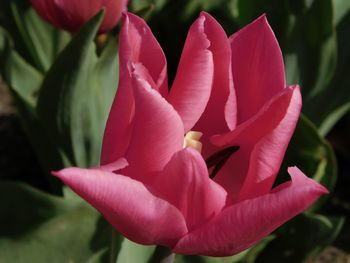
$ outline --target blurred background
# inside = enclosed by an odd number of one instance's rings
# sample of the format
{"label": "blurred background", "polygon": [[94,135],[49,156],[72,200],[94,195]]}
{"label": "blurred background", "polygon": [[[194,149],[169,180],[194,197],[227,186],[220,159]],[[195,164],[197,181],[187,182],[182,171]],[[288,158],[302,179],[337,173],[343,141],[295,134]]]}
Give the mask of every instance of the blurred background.
{"label": "blurred background", "polygon": [[[96,31],[91,23],[85,27],[83,33],[72,34],[55,28],[42,20],[32,8],[29,1],[19,0],[0,1],[0,257],[0,263],[16,262],[106,262],[110,239],[110,227],[99,214],[50,175],[50,171],[70,165],[89,167],[98,164],[104,126],[118,81],[118,59],[117,48],[119,25],[107,33],[95,37]],[[188,29],[203,9],[219,21],[229,36],[265,12],[283,51],[288,85],[297,83],[302,87],[303,101],[302,115],[285,157],[277,183],[287,180],[286,167],[296,165],[309,176],[320,182],[330,190],[330,194],[322,198],[309,209],[277,230],[257,245],[235,256],[227,258],[217,258],[176,255],[176,262],[350,262],[350,61],[350,0],[129,0],[128,10],[145,18],[167,55],[170,83],[174,76]],[[147,262],[155,248],[137,245],[119,236],[117,262]],[[65,88],[62,94],[62,84]]]}

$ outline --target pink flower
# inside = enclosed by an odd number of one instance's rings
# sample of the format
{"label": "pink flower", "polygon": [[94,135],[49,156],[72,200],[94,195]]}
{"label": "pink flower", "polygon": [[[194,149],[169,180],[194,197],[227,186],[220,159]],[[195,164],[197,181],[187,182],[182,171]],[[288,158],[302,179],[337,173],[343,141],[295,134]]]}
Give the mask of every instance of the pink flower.
{"label": "pink flower", "polygon": [[100,33],[109,31],[116,25],[120,18],[122,13],[126,8],[128,0],[31,0],[32,5],[41,17],[56,27],[64,29],[73,32],[78,31],[82,25],[84,25],[91,17],[95,15],[104,7],[106,11],[105,16],[99,31]]}
{"label": "pink flower", "polygon": [[131,14],[126,14],[120,38],[120,82],[116,97],[110,113],[104,136],[101,167],[89,169],[70,168],[54,173],[76,192],[101,212],[112,225],[129,239],[142,244],[156,244],[170,247],[176,253],[224,256],[240,252],[257,242],[288,220],[307,208],[321,195],[327,192],[325,188],[307,177],[296,166],[288,169],[292,180],[272,189],[277,174],[300,113],[301,98],[298,86],[286,86],[284,68],[280,48],[264,15],[228,39],[220,25],[208,14],[202,13],[190,28],[175,79],[170,92],[167,83],[167,65],[162,49],[143,20]]}

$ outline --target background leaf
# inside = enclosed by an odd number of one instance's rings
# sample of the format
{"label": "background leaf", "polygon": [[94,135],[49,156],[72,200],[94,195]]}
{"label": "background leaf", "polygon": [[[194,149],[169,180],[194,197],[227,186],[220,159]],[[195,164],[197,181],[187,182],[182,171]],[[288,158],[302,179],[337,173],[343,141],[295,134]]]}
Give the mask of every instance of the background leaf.
{"label": "background leaf", "polygon": [[[304,106],[303,110],[308,114],[309,109],[308,106],[312,107],[312,103],[307,102],[315,96],[326,89],[331,80],[335,70],[337,55],[336,35],[335,32],[332,0],[315,0],[310,7],[303,13],[297,16],[294,23],[291,24],[290,34],[285,50],[285,62],[287,70],[287,83],[292,84],[297,83],[301,86],[304,100]],[[296,62],[297,67],[293,67],[293,63],[295,66],[294,58]],[[292,73],[291,67],[296,71]]]}
{"label": "background leaf", "polygon": [[[350,9],[345,6],[341,6],[344,8],[343,12],[344,14],[340,15],[338,10],[336,14],[339,20],[336,29],[337,35],[338,59],[336,67],[336,71],[331,82],[328,87],[324,92],[319,94],[309,103],[304,105],[308,115],[320,128],[323,134],[327,134],[340,119],[349,109],[350,95],[349,91],[350,83],[350,75],[347,73],[350,66],[350,26],[349,28],[350,20]],[[339,6],[336,10],[340,9]]]}
{"label": "background leaf", "polygon": [[121,245],[117,260],[117,263],[132,262],[148,262],[148,260],[151,256],[155,249],[155,246],[145,246],[137,244],[125,238],[124,238]]}
{"label": "background leaf", "polygon": [[36,105],[36,99],[38,91],[42,81],[43,77],[42,73],[35,68],[21,57],[14,49],[13,42],[8,32],[0,26],[0,62],[2,66],[1,72],[7,83],[20,97],[34,108]]}
{"label": "background leaf", "polygon": [[302,214],[287,223],[277,231],[276,238],[270,242],[258,257],[256,263],[271,262],[289,262],[293,263],[298,262],[305,262],[305,260],[316,255],[325,247],[331,243],[337,236],[344,223],[344,219],[340,217],[328,217],[320,215],[308,214]]}
{"label": "background leaf", "polygon": [[53,65],[45,78],[39,94],[38,105],[38,113],[40,118],[46,125],[53,142],[55,142],[62,147],[69,161],[75,165],[80,157],[75,158],[71,133],[73,129],[83,129],[83,127],[78,127],[74,120],[79,112],[80,103],[85,94],[88,94],[85,84],[92,65],[91,56],[92,43],[103,17],[104,13],[102,11],[91,19],[75,36],[72,40],[62,52]]}
{"label": "background leaf", "polygon": [[74,146],[74,151],[78,164],[85,166],[94,166],[99,165],[103,134],[110,108],[112,104],[116,91],[118,80],[119,63],[117,49],[117,40],[112,36],[98,58],[94,48],[90,49],[88,56],[90,57],[91,68],[86,80],[83,93],[79,95],[79,107],[76,108],[73,122],[75,124],[71,130]]}
{"label": "background leaf", "polygon": [[16,103],[22,125],[31,143],[41,165],[45,173],[47,181],[50,187],[49,191],[57,194],[61,194],[61,182],[52,176],[50,172],[63,166],[61,156],[57,148],[51,141],[44,126],[40,121],[35,110],[38,92],[43,78],[42,74],[23,59],[13,48],[11,40],[6,31],[0,28],[0,34],[2,45],[0,45],[1,63],[3,66],[1,74],[2,73],[8,84],[14,101]]}
{"label": "background leaf", "polygon": [[72,194],[64,198],[55,197],[41,192],[23,184],[15,183],[8,183],[0,182],[0,207],[1,211],[0,222],[0,263],[15,262],[19,263],[24,262],[45,262],[61,263],[64,262],[85,262],[97,253],[108,246],[110,227],[100,216],[97,212],[84,202],[78,197]]}
{"label": "background leaf", "polygon": [[[304,172],[308,176],[319,182],[323,185],[331,192],[334,188],[337,177],[337,165],[333,149],[329,143],[319,134],[317,129],[314,124],[304,116],[302,115],[297,125],[296,129],[289,145],[278,177],[277,178],[277,184],[281,183],[281,181],[289,180],[290,176],[286,173],[288,166],[296,166]],[[310,209],[315,210],[321,206],[328,198],[330,196],[327,195],[320,198]]]}
{"label": "background leaf", "polygon": [[6,16],[2,18],[2,23],[9,32],[14,36],[16,47],[20,49],[20,54],[41,72],[46,72],[57,55],[70,39],[69,34],[53,27],[41,19],[31,7],[29,1],[15,0],[4,1],[1,7],[6,12]]}

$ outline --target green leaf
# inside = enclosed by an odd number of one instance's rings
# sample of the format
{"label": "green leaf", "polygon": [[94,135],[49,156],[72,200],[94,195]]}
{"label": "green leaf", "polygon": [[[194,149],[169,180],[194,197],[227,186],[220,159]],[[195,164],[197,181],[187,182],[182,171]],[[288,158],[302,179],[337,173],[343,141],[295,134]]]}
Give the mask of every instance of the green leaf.
{"label": "green leaf", "polygon": [[326,136],[334,126],[350,109],[350,101],[342,105],[337,108],[332,112],[327,115],[321,124],[319,128],[319,131],[321,135]]}
{"label": "green leaf", "polygon": [[9,60],[7,64],[5,76],[8,84],[10,84],[13,89],[20,95],[22,99],[26,100],[28,103],[34,107],[36,103],[37,95],[38,94],[40,85],[44,77],[34,68],[15,52],[13,50],[10,55]]}
{"label": "green leaf", "polygon": [[57,148],[50,140],[44,125],[40,122],[35,111],[36,102],[38,90],[41,84],[43,77],[36,69],[29,64],[13,50],[9,37],[4,30],[0,27],[0,34],[3,44],[0,46],[1,62],[3,69],[2,74],[10,89],[17,107],[22,125],[31,143],[41,165],[45,173],[47,181],[51,187],[50,191],[59,194],[61,193],[61,183],[49,173],[53,170],[63,167],[61,156]]}
{"label": "green leaf", "polygon": [[134,262],[148,262],[148,260],[151,256],[155,250],[155,246],[145,246],[137,244],[125,238],[124,238],[118,255],[117,262],[117,263]]}
{"label": "green leaf", "polygon": [[276,238],[274,235],[269,235],[271,236],[268,236],[262,240],[257,244],[251,248],[250,248],[242,260],[241,260],[237,263],[255,263],[258,257],[264,250],[268,244]]}
{"label": "green leaf", "polygon": [[40,118],[45,124],[53,141],[62,147],[70,162],[75,164],[77,161],[74,155],[73,143],[71,133],[75,128],[79,129],[82,127],[75,127],[74,121],[78,116],[82,101],[84,101],[84,96],[89,93],[86,87],[86,81],[93,65],[92,57],[88,55],[92,52],[93,47],[92,43],[104,15],[104,11],[101,11],[94,17],[76,34],[72,40],[60,54],[46,76],[40,90],[38,102],[38,113]]}
{"label": "green leaf", "polygon": [[326,90],[314,98],[310,103],[306,104],[308,117],[309,117],[322,129],[322,133],[325,134],[330,131],[340,118],[344,116],[348,111],[348,104],[350,101],[350,95],[349,91],[350,83],[350,75],[347,73],[350,66],[350,38],[348,37],[350,33],[350,29],[349,25],[350,21],[350,12],[348,11],[337,26],[338,58],[336,72],[331,82]]}
{"label": "green leaf", "polygon": [[[330,191],[332,191],[335,185],[337,176],[337,165],[334,152],[330,144],[319,134],[317,129],[313,123],[304,116],[302,114],[288,148],[282,166],[280,170],[281,172],[277,178],[279,184],[283,180],[289,180],[289,176],[286,172],[288,166],[296,166],[304,172],[308,176],[319,182],[323,185]],[[328,197],[328,195],[322,197],[313,205],[311,209],[314,210],[321,206],[321,205]]]}
{"label": "green leaf", "polygon": [[94,166],[99,164],[103,134],[107,119],[115,94],[118,81],[118,72],[119,66],[117,48],[117,42],[115,38],[111,38],[99,57],[96,56],[96,52],[92,49],[90,54],[93,67],[90,74],[88,76],[85,96],[81,96],[81,107],[79,112],[76,116],[74,123],[77,124],[80,122],[80,128],[76,128],[72,130],[72,134],[74,142],[75,157],[81,156],[77,163],[83,164],[85,166]]}
{"label": "green leaf", "polygon": [[1,211],[0,224],[0,263],[13,262],[19,263],[36,262],[51,262],[55,263],[70,262],[85,262],[89,260],[98,253],[101,253],[108,245],[110,227],[99,215],[94,209],[82,202],[78,202],[69,198],[60,198],[41,192],[23,184],[2,182],[0,185],[0,207]]}
{"label": "green leaf", "polygon": [[287,77],[287,82],[290,84],[298,83],[302,87],[302,91],[304,96],[305,104],[304,110],[308,113],[309,108],[316,108],[311,102],[312,98],[326,89],[332,78],[335,70],[337,54],[336,35],[334,24],[332,0],[315,0],[306,12],[297,16],[293,19],[295,23],[291,24],[290,32],[284,52]]}
{"label": "green leaf", "polygon": [[256,262],[258,263],[271,262],[284,262],[288,263],[303,262],[311,257],[315,256],[325,247],[333,242],[333,241],[339,233],[344,223],[344,218],[338,217],[330,217],[312,214],[302,214],[286,224],[277,231],[276,235],[276,239],[272,240],[262,252],[259,256]]}
{"label": "green leaf", "polygon": [[130,9],[134,11],[135,12],[137,12],[145,8],[149,8],[147,7],[152,6],[157,10],[160,10],[167,2],[167,0],[134,0],[130,1]]}
{"label": "green leaf", "polygon": [[89,259],[86,263],[106,263],[108,259],[108,252],[109,252],[108,248],[104,248],[97,252],[90,258]]}
{"label": "green leaf", "polygon": [[154,10],[154,5],[151,5],[147,6],[141,9],[137,10],[137,12],[135,12],[136,15],[141,17],[145,20],[147,21],[150,17],[152,13]]}
{"label": "green leaf", "polygon": [[334,0],[333,2],[335,14],[335,23],[336,25],[341,22],[341,20],[345,17],[348,12],[350,12],[350,1],[346,0]]}
{"label": "green leaf", "polygon": [[18,93],[21,98],[34,107],[36,103],[36,97],[43,78],[42,74],[33,67],[22,58],[14,49],[12,42],[8,33],[4,29],[0,27],[0,62],[2,66],[2,73],[8,85]]}
{"label": "green leaf", "polygon": [[6,64],[4,76],[9,86],[24,100],[31,106],[34,108],[36,104],[37,97],[39,90],[41,84],[43,79],[43,75],[36,70],[14,51],[11,50]]}
{"label": "green leaf", "polygon": [[51,65],[57,54],[68,41],[70,37],[66,32],[58,30],[42,20],[32,8],[28,4],[20,0],[11,0],[9,3],[13,19],[22,40],[34,64],[40,71],[45,72]]}
{"label": "green leaf", "polygon": [[[116,89],[118,80],[118,60],[116,39],[112,37],[102,51],[99,58],[96,53],[96,47],[92,40],[94,34],[92,34],[83,41],[80,39],[85,36],[80,32],[69,45],[52,68],[43,85],[43,89],[46,89],[46,98],[42,97],[42,103],[38,108],[40,116],[43,116],[43,120],[47,120],[51,117],[51,125],[50,129],[55,131],[55,139],[68,155],[71,162],[82,167],[98,165],[101,148],[104,128]],[[49,103],[53,100],[51,83],[54,83],[56,96],[61,100],[56,102],[50,108],[44,107],[44,103]],[[82,53],[77,56],[77,49]],[[73,58],[76,63],[71,63]],[[70,62],[70,67],[65,66]],[[56,78],[62,78],[60,81]]]}

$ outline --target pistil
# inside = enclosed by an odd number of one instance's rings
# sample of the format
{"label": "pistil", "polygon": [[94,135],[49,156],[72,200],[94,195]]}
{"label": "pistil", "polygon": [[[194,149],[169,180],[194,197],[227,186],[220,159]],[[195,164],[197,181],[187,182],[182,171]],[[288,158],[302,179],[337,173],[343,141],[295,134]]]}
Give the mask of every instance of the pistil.
{"label": "pistil", "polygon": [[190,147],[191,147],[195,149],[200,153],[201,153],[202,147],[202,143],[199,141],[203,134],[203,133],[195,131],[190,131],[185,135],[184,140],[183,148]]}

